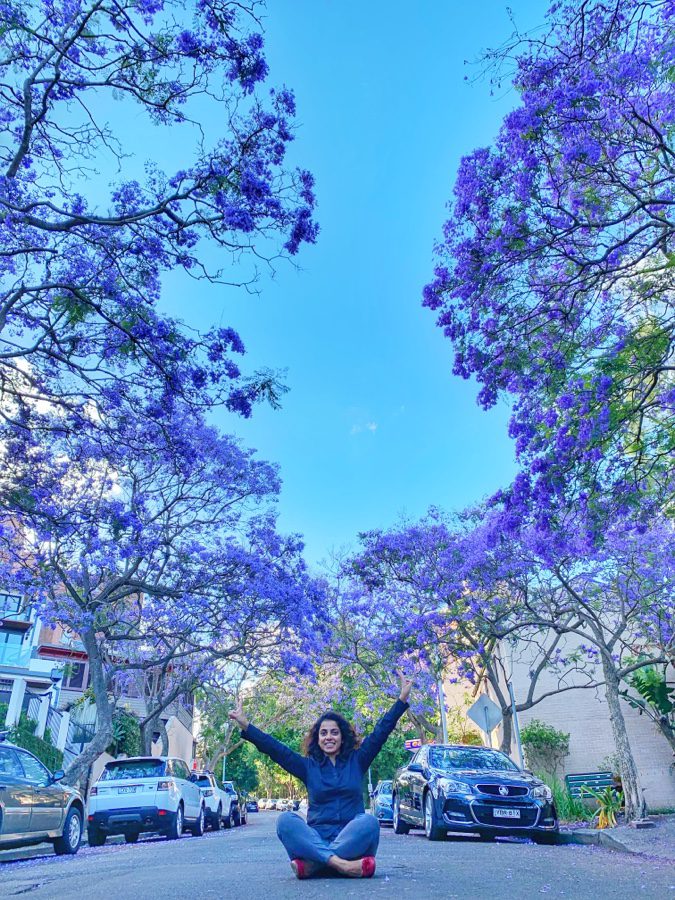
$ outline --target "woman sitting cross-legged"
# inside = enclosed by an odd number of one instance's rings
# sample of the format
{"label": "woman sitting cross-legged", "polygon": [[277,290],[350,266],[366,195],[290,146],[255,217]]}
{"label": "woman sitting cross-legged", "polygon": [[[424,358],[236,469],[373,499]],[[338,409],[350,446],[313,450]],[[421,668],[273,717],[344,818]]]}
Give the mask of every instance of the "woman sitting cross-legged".
{"label": "woman sitting cross-legged", "polygon": [[296,813],[284,812],[277,821],[277,833],[289,856],[293,870],[298,878],[307,878],[328,867],[343,875],[351,877],[371,877],[375,871],[375,855],[379,841],[379,822],[364,811],[362,788],[363,776],[407,708],[412,682],[400,673],[400,697],[378,723],[370,734],[360,743],[352,725],[336,712],[327,712],[312,726],[303,743],[304,757],[249,723],[241,704],[228,715],[243,729],[241,735],[288,772],[301,780],[307,787],[309,803],[306,821]]}

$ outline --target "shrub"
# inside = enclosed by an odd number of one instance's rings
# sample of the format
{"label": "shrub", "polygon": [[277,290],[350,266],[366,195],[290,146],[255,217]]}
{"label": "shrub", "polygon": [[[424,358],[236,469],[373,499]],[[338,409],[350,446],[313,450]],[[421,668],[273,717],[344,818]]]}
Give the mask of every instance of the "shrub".
{"label": "shrub", "polygon": [[138,756],[141,752],[141,740],[140,727],[137,717],[129,711],[124,709],[116,709],[113,715],[113,739],[107,750],[111,755],[117,757],[123,754],[127,756]]}
{"label": "shrub", "polygon": [[[34,733],[37,723],[22,712],[18,723],[9,729],[9,740],[18,746],[29,751],[35,756],[49,769],[53,772],[63,767],[63,753],[53,746],[50,736],[46,734],[44,738],[36,737]],[[4,721],[7,711],[7,704],[0,704],[0,721]]]}
{"label": "shrub", "polygon": [[541,772],[537,775],[550,787],[553,794],[553,798],[560,821],[565,823],[591,820],[593,816],[592,810],[580,799],[572,797],[565,785],[556,778],[545,772]]}
{"label": "shrub", "polygon": [[556,774],[563,760],[569,753],[569,733],[565,733],[539,720],[534,719],[521,729],[521,740],[528,767],[533,770],[541,770],[552,775]]}

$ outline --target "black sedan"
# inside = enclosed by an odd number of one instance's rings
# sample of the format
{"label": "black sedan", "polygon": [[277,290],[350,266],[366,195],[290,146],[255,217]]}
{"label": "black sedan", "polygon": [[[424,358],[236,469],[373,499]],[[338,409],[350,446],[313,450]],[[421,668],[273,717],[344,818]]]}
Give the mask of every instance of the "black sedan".
{"label": "black sedan", "polygon": [[522,770],[502,752],[482,747],[458,745],[428,745],[420,748],[407,766],[402,767],[396,774],[393,787],[393,821],[395,834],[405,834],[412,828],[424,828],[428,840],[443,840],[448,832],[476,833],[487,841],[501,835],[519,835],[529,837],[538,843],[552,843],[558,830],[558,820],[550,788],[531,774]]}
{"label": "black sedan", "polygon": [[250,798],[246,800],[246,808],[247,812],[253,812],[258,813],[259,809],[258,801],[254,798]]}

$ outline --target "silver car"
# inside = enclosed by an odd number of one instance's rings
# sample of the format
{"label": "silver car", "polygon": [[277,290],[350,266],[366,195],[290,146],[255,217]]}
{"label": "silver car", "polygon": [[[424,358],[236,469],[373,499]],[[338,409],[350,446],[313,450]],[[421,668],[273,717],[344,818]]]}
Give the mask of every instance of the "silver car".
{"label": "silver car", "polygon": [[59,784],[64,774],[61,770],[53,774],[32,754],[8,741],[5,734],[0,733],[0,849],[7,849],[41,843],[47,841],[52,843],[57,854],[76,854],[82,839],[84,816],[84,803],[81,795],[76,789]]}

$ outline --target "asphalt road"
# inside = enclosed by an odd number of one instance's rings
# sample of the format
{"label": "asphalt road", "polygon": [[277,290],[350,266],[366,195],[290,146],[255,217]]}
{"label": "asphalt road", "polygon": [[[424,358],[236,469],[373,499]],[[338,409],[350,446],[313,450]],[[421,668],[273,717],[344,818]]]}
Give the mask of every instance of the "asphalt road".
{"label": "asphalt road", "polygon": [[248,826],[197,837],[186,836],[176,843],[149,837],[135,845],[112,844],[99,848],[84,848],[74,857],[45,856],[13,862],[0,862],[0,897],[27,896],[44,900],[196,900],[210,897],[257,898],[272,900],[327,898],[370,897],[460,900],[527,900],[545,895],[580,900],[603,900],[607,898],[675,898],[675,865],[593,847],[571,846],[549,847],[520,842],[481,843],[469,838],[451,839],[443,843],[429,843],[419,832],[400,837],[383,828],[374,880],[353,880],[330,877],[298,882],[293,876],[274,829],[275,813],[250,814]]}

